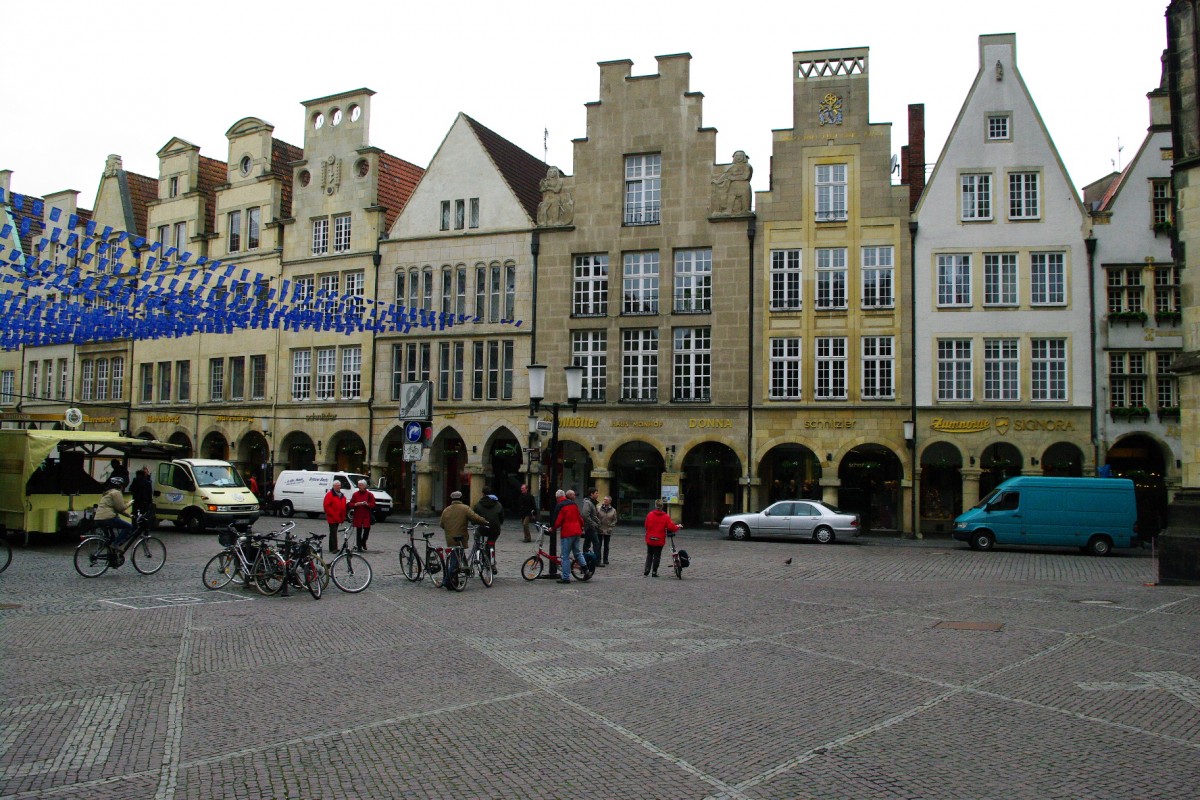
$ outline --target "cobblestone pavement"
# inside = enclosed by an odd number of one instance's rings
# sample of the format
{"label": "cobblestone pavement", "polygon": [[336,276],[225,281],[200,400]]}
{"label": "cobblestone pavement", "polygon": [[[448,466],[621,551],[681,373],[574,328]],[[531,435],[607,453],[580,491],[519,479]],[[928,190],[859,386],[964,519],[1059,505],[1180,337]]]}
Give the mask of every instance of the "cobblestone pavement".
{"label": "cobblestone pavement", "polygon": [[[1022,551],[973,552],[954,542],[736,543],[685,531],[679,538],[694,560],[684,579],[642,577],[643,544],[632,529],[614,537],[612,564],[587,585],[521,580],[518,566],[533,550],[512,527],[500,538],[500,574],[490,590],[475,580],[459,595],[406,581],[398,571],[399,527],[388,522],[371,536],[374,582],[364,594],[264,598],[237,588],[211,593],[200,586],[201,567],[218,548],[214,537],[163,531],[169,561],[157,576],[140,576],[128,565],[91,581],[73,572],[70,543],[16,548],[13,564],[1,577],[0,797],[75,798],[819,798],[1142,798],[1195,800],[1200,770],[1200,588],[1151,587],[1155,566],[1145,551],[1095,559],[1072,552]],[[318,521],[299,520],[300,530],[324,528]]]}

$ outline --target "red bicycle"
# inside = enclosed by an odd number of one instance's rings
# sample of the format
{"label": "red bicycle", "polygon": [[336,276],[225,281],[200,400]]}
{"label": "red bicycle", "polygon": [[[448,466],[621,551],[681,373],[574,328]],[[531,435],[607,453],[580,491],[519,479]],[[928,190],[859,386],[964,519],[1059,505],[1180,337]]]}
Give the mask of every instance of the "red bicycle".
{"label": "red bicycle", "polygon": [[[525,560],[521,568],[522,577],[529,582],[541,577],[548,563],[553,574],[560,574],[561,566],[561,558],[556,555],[551,555],[545,548],[545,541],[550,529],[547,525],[540,523],[535,523],[540,532],[537,553]],[[581,581],[587,581],[594,575],[594,569],[590,569],[576,559],[572,559],[571,571],[574,578]]]}

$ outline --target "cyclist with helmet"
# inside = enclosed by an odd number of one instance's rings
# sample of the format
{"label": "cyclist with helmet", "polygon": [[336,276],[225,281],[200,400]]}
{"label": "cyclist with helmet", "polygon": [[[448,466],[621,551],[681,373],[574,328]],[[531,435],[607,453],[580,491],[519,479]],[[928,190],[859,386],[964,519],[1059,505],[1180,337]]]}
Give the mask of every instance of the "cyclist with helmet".
{"label": "cyclist with helmet", "polygon": [[128,517],[128,506],[122,492],[125,485],[125,479],[120,475],[110,477],[107,483],[108,488],[101,497],[96,510],[94,521],[97,528],[109,528],[117,532],[113,544],[120,544],[133,532],[132,523],[120,518],[122,516]]}

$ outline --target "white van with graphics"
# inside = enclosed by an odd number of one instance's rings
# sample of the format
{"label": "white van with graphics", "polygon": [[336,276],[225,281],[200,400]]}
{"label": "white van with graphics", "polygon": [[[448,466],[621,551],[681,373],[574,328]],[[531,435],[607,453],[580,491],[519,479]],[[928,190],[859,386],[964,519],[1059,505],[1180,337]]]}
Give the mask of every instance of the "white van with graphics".
{"label": "white van with graphics", "polygon": [[[324,498],[335,480],[340,483],[348,498],[356,490],[358,481],[367,479],[367,475],[335,471],[331,472],[321,471],[286,470],[278,474],[274,486],[273,506],[283,517],[290,517],[297,513],[305,513],[312,519],[324,514]],[[375,522],[383,522],[392,511],[393,503],[392,497],[383,489],[370,489],[376,500],[374,515]]]}

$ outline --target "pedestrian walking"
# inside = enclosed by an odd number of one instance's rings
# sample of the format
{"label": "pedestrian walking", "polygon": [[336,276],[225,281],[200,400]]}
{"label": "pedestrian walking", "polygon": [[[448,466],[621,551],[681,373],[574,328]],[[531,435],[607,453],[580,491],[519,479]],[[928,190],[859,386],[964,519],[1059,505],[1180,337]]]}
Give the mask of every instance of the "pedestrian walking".
{"label": "pedestrian walking", "polygon": [[462,502],[462,492],[456,490],[450,494],[451,503],[443,509],[439,522],[445,534],[447,547],[461,546],[465,548],[469,546],[468,523],[487,524],[488,520],[476,513],[468,506]]}
{"label": "pedestrian walking", "polygon": [[598,513],[600,520],[600,542],[598,556],[598,566],[607,566],[609,562],[609,549],[611,536],[618,519],[617,509],[612,505],[612,498],[606,495],[598,508]]}
{"label": "pedestrian walking", "polygon": [[149,466],[142,466],[136,473],[129,489],[133,499],[133,507],[134,515],[145,514],[150,521],[153,528],[154,509],[153,496],[153,486]]}
{"label": "pedestrian walking", "polygon": [[575,500],[573,491],[568,491],[563,503],[559,504],[559,511],[554,523],[554,528],[560,531],[560,542],[561,576],[557,583],[571,583],[570,565],[572,556],[575,556],[581,565],[585,564],[580,540],[583,529],[583,520]]}
{"label": "pedestrian walking", "polygon": [[[494,558],[496,541],[501,532],[501,527],[504,520],[503,507],[490,487],[484,487],[483,496],[475,505],[473,510],[488,521],[484,529],[489,548]],[[493,560],[493,572],[495,572],[495,564]]]}
{"label": "pedestrian walking", "polygon": [[593,552],[597,567],[602,565],[599,552],[601,521],[598,509],[599,498],[597,488],[591,487],[580,505],[580,510],[584,525],[584,552]]}
{"label": "pedestrian walking", "polygon": [[347,506],[351,514],[351,521],[355,528],[356,536],[356,550],[367,552],[367,541],[369,537],[373,520],[373,513],[376,502],[373,494],[369,491],[367,481],[360,479],[357,484],[358,489],[350,498]]}
{"label": "pedestrian walking", "polygon": [[536,520],[537,512],[535,500],[533,496],[530,492],[527,484],[520,485],[520,492],[517,504],[517,512],[521,519],[525,543],[531,542],[531,524]]}
{"label": "pedestrian walking", "polygon": [[662,499],[655,501],[654,507],[648,514],[645,521],[645,540],[647,547],[644,575],[657,577],[662,550],[666,543],[666,535],[672,534],[680,529],[663,509]]}
{"label": "pedestrian walking", "polygon": [[334,480],[332,487],[325,495],[323,505],[325,515],[329,528],[329,552],[333,553],[338,550],[337,533],[339,526],[347,520],[347,499],[338,480]]}

